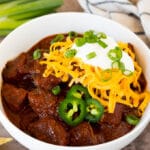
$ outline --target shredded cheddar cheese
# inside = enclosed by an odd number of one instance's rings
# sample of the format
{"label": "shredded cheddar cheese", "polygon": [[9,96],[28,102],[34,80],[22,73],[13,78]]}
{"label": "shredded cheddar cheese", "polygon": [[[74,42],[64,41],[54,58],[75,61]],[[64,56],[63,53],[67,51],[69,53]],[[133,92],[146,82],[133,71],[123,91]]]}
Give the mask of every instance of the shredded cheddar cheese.
{"label": "shredded cheddar cheese", "polygon": [[[72,42],[70,38],[67,38],[66,41],[53,43],[50,47],[50,52],[44,54],[44,59],[39,63],[47,66],[43,74],[44,77],[48,77],[50,74],[62,79],[63,83],[69,81],[69,86],[70,86],[75,83],[79,83],[83,85],[83,86],[87,88],[91,96],[99,101],[105,107],[105,111],[110,112],[108,113],[113,113],[117,102],[128,106],[132,108],[137,108],[139,112],[139,116],[140,114],[141,116],[149,102],[150,98],[150,93],[146,91],[142,92],[142,90],[139,81],[142,71],[142,69],[135,60],[135,55],[132,50],[128,47],[128,44],[124,43],[118,43],[119,47],[128,53],[131,57],[134,63],[135,70],[132,75],[128,76],[124,75],[119,69],[111,69],[111,78],[107,81],[103,81],[102,77],[102,73],[103,71],[101,68],[92,66],[87,64],[83,63],[81,59],[75,57],[71,58],[66,58],[64,54],[66,51],[70,49],[73,44],[73,40]],[[130,88],[132,84],[133,88]]]}

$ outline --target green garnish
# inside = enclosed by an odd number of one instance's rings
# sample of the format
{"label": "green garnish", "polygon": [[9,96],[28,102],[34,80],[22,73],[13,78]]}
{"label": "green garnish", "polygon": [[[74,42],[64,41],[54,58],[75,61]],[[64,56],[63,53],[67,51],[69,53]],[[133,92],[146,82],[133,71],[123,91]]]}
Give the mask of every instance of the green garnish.
{"label": "green garnish", "polygon": [[101,80],[105,82],[106,81],[110,80],[112,77],[112,71],[109,69],[105,69],[107,70],[103,70],[100,75]]}
{"label": "green garnish", "polygon": [[91,52],[87,54],[86,57],[87,59],[91,59],[95,57],[96,57],[96,53],[95,52]]}
{"label": "green garnish", "polygon": [[107,35],[105,33],[101,32],[100,31],[97,35],[98,38],[101,38],[106,39],[107,37]]}
{"label": "green garnish", "polygon": [[84,120],[86,112],[86,108],[85,101],[81,99],[75,97],[72,97],[64,99],[61,103],[60,101],[60,104],[58,108],[58,113],[61,119],[66,123],[71,126],[75,126],[79,124]]}
{"label": "green garnish", "polygon": [[97,41],[97,37],[94,33],[94,31],[90,30],[88,31],[86,31],[83,36],[83,37],[87,43],[96,43]]}
{"label": "green garnish", "polygon": [[125,70],[125,66],[123,62],[119,61],[116,61],[112,62],[112,68],[115,69],[120,69],[123,73]]}
{"label": "green garnish", "polygon": [[124,70],[123,74],[127,76],[129,76],[133,74],[133,72],[129,70],[125,69],[127,70]]}
{"label": "green garnish", "polygon": [[100,39],[103,38],[103,39],[107,38],[106,34],[101,32],[97,34],[95,34],[93,30],[88,30],[90,31],[86,31],[83,35],[83,37],[80,37],[79,39],[79,37],[75,39],[75,42],[78,47],[82,46],[86,43],[98,43],[101,47],[106,48],[108,45],[103,41]]}
{"label": "green garnish", "polygon": [[119,47],[115,47],[115,49],[108,50],[110,51],[107,53],[107,54],[110,59],[114,61],[120,60],[122,57],[122,51]]}
{"label": "green garnish", "polygon": [[134,126],[138,124],[140,120],[139,118],[134,115],[130,114],[132,115],[128,115],[126,116],[126,120],[130,125],[134,125]]}
{"label": "green garnish", "polygon": [[33,59],[36,60],[40,58],[41,57],[41,53],[40,49],[36,49],[33,53]]}
{"label": "green garnish", "polygon": [[56,8],[57,8],[63,4],[63,0],[0,0],[0,36],[5,36],[9,33],[14,29],[23,23],[24,23],[32,19],[33,18],[54,12],[55,12]]}
{"label": "green garnish", "polygon": [[83,46],[86,42],[84,38],[76,38],[75,40],[75,44],[79,47]]}
{"label": "green garnish", "polygon": [[99,39],[98,41],[97,41],[100,46],[104,48],[106,48],[108,45],[106,43]]}
{"label": "green garnish", "polygon": [[90,98],[91,97],[87,89],[88,88],[86,88],[81,85],[75,84],[77,85],[73,85],[67,93],[67,94],[66,98],[72,98],[73,97],[85,100],[86,99]]}
{"label": "green garnish", "polygon": [[52,88],[52,92],[54,95],[58,95],[61,91],[61,89],[59,85],[56,86]]}
{"label": "green garnish", "polygon": [[78,36],[78,33],[74,31],[70,31],[68,34],[68,35],[70,38],[74,38]]}
{"label": "green garnish", "polygon": [[90,122],[95,123],[99,121],[103,115],[104,113],[104,107],[98,100],[91,98],[87,99],[86,99],[85,103],[86,101],[86,114],[85,119]]}
{"label": "green garnish", "polygon": [[59,34],[57,35],[51,40],[50,44],[54,44],[53,43],[61,41],[65,38],[63,34]]}
{"label": "green garnish", "polygon": [[77,50],[75,49],[71,49],[67,51],[66,51],[64,55],[65,55],[66,58],[71,58],[75,56],[77,52]]}

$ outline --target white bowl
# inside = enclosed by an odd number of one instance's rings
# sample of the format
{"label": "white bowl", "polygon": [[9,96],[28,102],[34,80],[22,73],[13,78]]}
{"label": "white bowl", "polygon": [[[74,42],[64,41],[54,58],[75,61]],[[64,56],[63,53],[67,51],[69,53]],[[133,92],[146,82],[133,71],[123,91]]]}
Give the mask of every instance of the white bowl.
{"label": "white bowl", "polygon": [[[140,64],[143,68],[144,73],[147,81],[147,87],[150,91],[150,66],[149,68],[150,60],[150,51],[146,45],[133,33],[128,29],[113,21],[94,15],[83,13],[59,13],[50,15],[40,17],[29,22],[21,26],[15,30],[4,39],[0,44],[0,72],[8,60],[12,59],[20,53],[27,50],[37,42],[48,35],[52,35],[56,33],[65,33],[72,30],[77,32],[82,33],[87,30],[92,29],[96,31],[100,31],[104,32],[115,39],[117,41],[131,42],[134,45],[136,50],[136,54]],[[0,120],[3,125],[8,132],[19,142],[26,147],[33,150],[75,150],[96,150],[100,149],[105,150],[116,150],[120,149],[124,147],[134,140],[144,129],[150,120],[150,106],[148,106],[139,124],[130,132],[122,137],[107,143],[97,145],[93,146],[73,147],[58,146],[40,141],[26,134],[19,129],[9,121],[3,109],[2,104],[0,100]],[[0,83],[2,83],[2,79],[0,77]],[[0,87],[1,90],[1,84]]]}

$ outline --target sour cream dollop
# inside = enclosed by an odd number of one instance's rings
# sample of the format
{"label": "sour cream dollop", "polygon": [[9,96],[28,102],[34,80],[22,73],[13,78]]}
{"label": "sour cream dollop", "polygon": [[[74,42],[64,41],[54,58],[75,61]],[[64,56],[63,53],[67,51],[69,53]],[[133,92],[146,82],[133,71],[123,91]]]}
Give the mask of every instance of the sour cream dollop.
{"label": "sour cream dollop", "polygon": [[[104,48],[97,43],[86,43],[82,46],[78,47],[75,43],[73,44],[72,49],[76,49],[77,51],[75,57],[81,58],[84,63],[94,66],[99,67],[102,69],[108,69],[112,68],[112,60],[108,57],[108,53],[111,49],[115,49],[114,48],[119,45],[115,42],[115,40],[108,36],[107,37],[107,38],[101,40],[108,46],[105,48]],[[124,62],[125,69],[129,70],[133,72],[134,70],[134,65],[133,61],[130,56],[126,52],[122,50],[122,56],[120,60],[123,64]],[[93,53],[93,51],[96,55],[96,56],[90,59],[87,58],[87,56],[89,53]]]}

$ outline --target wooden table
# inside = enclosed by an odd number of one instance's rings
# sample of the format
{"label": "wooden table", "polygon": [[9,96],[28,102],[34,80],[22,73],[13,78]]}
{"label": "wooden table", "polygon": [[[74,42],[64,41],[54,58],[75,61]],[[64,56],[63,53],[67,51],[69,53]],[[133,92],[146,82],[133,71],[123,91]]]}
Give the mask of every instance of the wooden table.
{"label": "wooden table", "polygon": [[[122,150],[150,150],[150,124],[149,124],[142,134],[134,141],[129,145]],[[84,11],[82,9],[77,2],[77,0],[64,0],[64,5],[60,8],[58,10],[59,12],[70,11],[75,11],[80,12]],[[4,145],[0,146],[0,150],[28,150],[17,142],[18,141],[13,140],[13,141]],[[3,128],[1,124],[0,125],[0,136],[5,137],[10,137],[10,136],[7,131]]]}

